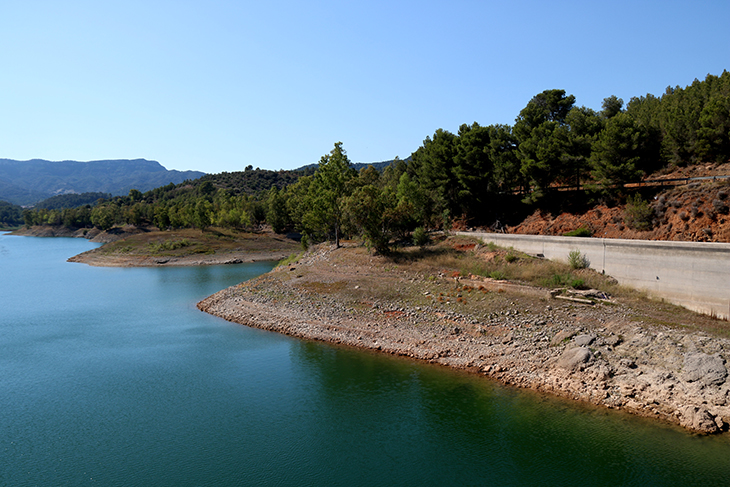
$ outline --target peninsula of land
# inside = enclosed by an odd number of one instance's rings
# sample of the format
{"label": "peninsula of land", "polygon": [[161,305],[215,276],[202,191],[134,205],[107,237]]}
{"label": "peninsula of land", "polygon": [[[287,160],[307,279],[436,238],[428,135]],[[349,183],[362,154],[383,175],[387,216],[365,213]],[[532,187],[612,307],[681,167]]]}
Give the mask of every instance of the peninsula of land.
{"label": "peninsula of land", "polygon": [[196,229],[183,229],[172,231],[160,231],[155,228],[142,228],[129,225],[104,231],[95,228],[74,230],[63,227],[39,226],[17,230],[12,233],[18,235],[44,237],[71,237],[86,238],[93,242],[105,244],[99,247],[69,258],[69,262],[83,263],[94,266],[114,267],[188,266],[232,264],[260,261],[277,261],[287,257],[300,248],[298,241],[270,232],[240,232],[229,229],[208,229],[204,231]]}
{"label": "peninsula of land", "polygon": [[472,371],[509,384],[662,420],[697,432],[712,433],[727,431],[730,418],[730,386],[724,361],[730,347],[726,323],[665,303],[653,301],[638,292],[620,287],[613,280],[588,269],[571,270],[568,266],[481,244],[470,238],[452,237],[430,247],[402,249],[389,256],[375,256],[360,246],[340,248],[322,244],[260,277],[216,293],[197,304],[201,310],[234,322],[298,337],[374,350]]}

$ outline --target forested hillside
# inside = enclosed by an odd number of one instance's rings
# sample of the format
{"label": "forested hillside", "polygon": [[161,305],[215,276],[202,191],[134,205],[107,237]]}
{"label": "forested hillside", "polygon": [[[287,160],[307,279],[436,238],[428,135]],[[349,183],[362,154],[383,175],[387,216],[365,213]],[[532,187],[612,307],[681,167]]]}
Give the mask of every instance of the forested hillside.
{"label": "forested hillside", "polygon": [[22,215],[22,207],[4,201],[0,201],[0,229],[3,229],[15,227],[22,225],[24,222]]}
{"label": "forested hillside", "polygon": [[170,183],[180,183],[186,180],[202,177],[204,173],[197,171],[185,171],[167,170],[157,162],[142,159],[132,160],[110,160],[83,162],[73,161],[54,162],[43,160],[18,161],[0,158],[0,199],[21,205],[31,205],[41,200],[57,195],[67,193],[102,192],[114,195],[123,195],[134,189],[145,191]]}
{"label": "forested hillside", "polygon": [[36,203],[35,208],[53,209],[74,208],[87,205],[95,205],[100,200],[109,199],[113,196],[109,193],[89,192],[78,194],[74,193],[55,196]]}
{"label": "forested hillside", "polygon": [[[463,124],[455,134],[439,128],[405,161],[396,158],[382,173],[371,166],[355,171],[339,141],[320,161],[314,173],[252,170],[208,176],[187,184],[165,186],[145,193],[133,189],[128,195],[104,202],[78,218],[43,210],[24,213],[27,224],[58,223],[105,228],[120,224],[151,225],[164,228],[224,226],[251,229],[267,223],[276,231],[295,230],[303,234],[305,242],[330,239],[337,243],[342,236],[358,236],[379,251],[386,251],[393,241],[410,235],[415,230],[449,228],[454,224],[491,225],[498,221],[512,223],[537,209],[556,209],[601,203],[622,204],[633,190],[625,186],[658,171],[702,163],[720,163],[730,161],[730,74],[726,71],[683,88],[668,88],[662,96],[647,95],[633,98],[627,103],[613,95],[604,99],[600,112],[577,104],[574,96],[556,88],[535,95],[517,115],[514,125]],[[633,207],[647,208],[640,195],[632,196]],[[648,213],[642,217],[649,226],[653,220]]]}

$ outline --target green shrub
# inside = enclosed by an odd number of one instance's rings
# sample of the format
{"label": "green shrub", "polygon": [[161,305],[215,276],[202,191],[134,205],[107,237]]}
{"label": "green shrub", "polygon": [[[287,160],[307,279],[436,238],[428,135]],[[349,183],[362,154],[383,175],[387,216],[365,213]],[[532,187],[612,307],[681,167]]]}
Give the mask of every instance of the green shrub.
{"label": "green shrub", "polygon": [[489,276],[491,279],[498,280],[503,280],[506,278],[506,274],[502,271],[500,270],[497,270],[490,272]]}
{"label": "green shrub", "polygon": [[642,231],[651,229],[654,212],[651,206],[637,193],[637,194],[628,197],[626,206],[624,212],[624,220],[627,226],[633,229]]}
{"label": "green shrub", "polygon": [[417,246],[422,247],[429,243],[429,236],[423,227],[417,227],[413,232],[413,243]]}
{"label": "green shrub", "polygon": [[584,280],[579,278],[574,278],[570,280],[570,286],[575,289],[582,289],[586,288]]}
{"label": "green shrub", "polygon": [[585,226],[582,226],[578,228],[568,232],[564,234],[564,236],[577,237],[592,237],[593,233],[591,229]]}
{"label": "green shrub", "polygon": [[590,262],[586,255],[581,253],[579,250],[571,250],[568,255],[568,263],[572,269],[582,269],[590,267]]}
{"label": "green shrub", "polygon": [[296,253],[290,254],[290,256],[278,262],[277,266],[286,266],[292,263],[296,262],[300,259],[304,252],[298,252],[300,253]]}
{"label": "green shrub", "polygon": [[518,256],[512,253],[513,252],[508,252],[505,257],[505,261],[509,263],[511,263],[517,260]]}

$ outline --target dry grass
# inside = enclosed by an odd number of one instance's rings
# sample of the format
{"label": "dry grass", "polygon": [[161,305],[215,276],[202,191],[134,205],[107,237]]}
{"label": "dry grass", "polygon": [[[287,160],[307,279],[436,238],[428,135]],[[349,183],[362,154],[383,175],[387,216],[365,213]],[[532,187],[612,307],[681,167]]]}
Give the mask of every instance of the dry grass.
{"label": "dry grass", "polygon": [[[619,303],[628,307],[627,319],[653,326],[666,326],[699,331],[718,336],[730,336],[728,323],[665,302],[649,299],[645,293],[618,285],[615,280],[589,269],[571,269],[569,265],[531,257],[513,250],[475,244],[460,238],[447,238],[431,246],[402,248],[388,256],[372,255],[366,248],[351,244],[345,249],[331,251],[324,245],[301,257],[305,260],[318,252],[328,252],[326,258],[313,265],[300,265],[295,261],[278,269],[270,276],[289,285],[294,296],[301,292],[317,294],[347,306],[359,313],[371,312],[375,305],[382,312],[402,308],[414,309],[426,307],[442,310],[445,317],[454,312],[479,322],[509,310],[528,316],[541,314],[552,301],[546,288],[556,287],[559,281],[563,287],[567,281],[581,280],[584,287],[604,291]],[[500,273],[512,283],[486,282],[481,278]]]}
{"label": "dry grass", "polygon": [[131,235],[121,240],[105,244],[100,251],[106,255],[124,255],[178,257],[197,254],[209,254],[217,252],[242,251],[252,252],[261,251],[289,251],[294,252],[300,246],[295,242],[275,234],[263,234],[239,232],[234,230],[210,228],[204,231],[193,229],[186,229],[171,231],[147,231]]}

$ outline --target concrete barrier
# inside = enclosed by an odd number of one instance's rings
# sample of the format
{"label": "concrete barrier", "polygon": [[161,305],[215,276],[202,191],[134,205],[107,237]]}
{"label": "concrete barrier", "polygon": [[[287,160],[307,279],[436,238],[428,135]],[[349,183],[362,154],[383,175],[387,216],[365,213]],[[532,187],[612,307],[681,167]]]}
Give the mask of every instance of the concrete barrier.
{"label": "concrete barrier", "polygon": [[692,310],[730,320],[730,243],[711,243],[563,237],[472,232],[458,232],[459,234],[477,237],[486,243],[490,242],[503,247],[510,247],[528,254],[542,256],[549,259],[567,261],[570,250],[577,250],[586,255],[590,262],[590,267],[613,277],[621,284],[647,291],[651,295],[685,307]]}

